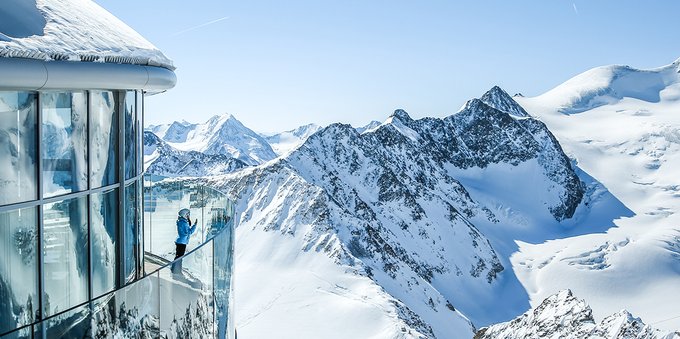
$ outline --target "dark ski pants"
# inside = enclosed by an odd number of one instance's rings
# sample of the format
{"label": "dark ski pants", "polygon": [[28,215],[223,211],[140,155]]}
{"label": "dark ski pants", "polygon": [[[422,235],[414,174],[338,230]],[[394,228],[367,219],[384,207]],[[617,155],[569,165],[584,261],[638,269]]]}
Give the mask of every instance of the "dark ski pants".
{"label": "dark ski pants", "polygon": [[[187,244],[181,244],[175,243],[176,245],[176,253],[175,260],[181,257],[185,254]],[[171,270],[174,273],[181,273],[182,269],[182,261],[172,263]]]}

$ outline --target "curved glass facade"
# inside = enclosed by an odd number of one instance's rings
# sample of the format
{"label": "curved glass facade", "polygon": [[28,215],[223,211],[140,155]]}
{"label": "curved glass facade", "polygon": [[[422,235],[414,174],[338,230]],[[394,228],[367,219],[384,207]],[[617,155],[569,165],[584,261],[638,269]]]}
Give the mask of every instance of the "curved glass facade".
{"label": "curved glass facade", "polygon": [[[155,338],[192,333],[192,337],[233,337],[233,328],[228,323],[233,245],[232,205],[218,192],[196,186],[186,186],[187,197],[155,183],[144,186],[142,140],[143,92],[131,90],[59,91],[0,91],[0,232],[0,338],[109,337],[113,336]],[[202,222],[202,234],[182,259],[186,281],[178,282],[177,277],[170,272],[168,259],[150,254],[151,261],[145,260],[144,235],[152,232],[153,213],[160,222],[167,212],[176,217],[177,210],[158,209],[144,213],[147,200],[143,193],[181,197],[206,217]],[[194,335],[195,319],[182,322],[188,311],[210,318],[209,326]],[[174,220],[163,228],[174,231]],[[148,214],[148,232],[142,224]],[[214,250],[216,246],[227,249],[226,253]]]}

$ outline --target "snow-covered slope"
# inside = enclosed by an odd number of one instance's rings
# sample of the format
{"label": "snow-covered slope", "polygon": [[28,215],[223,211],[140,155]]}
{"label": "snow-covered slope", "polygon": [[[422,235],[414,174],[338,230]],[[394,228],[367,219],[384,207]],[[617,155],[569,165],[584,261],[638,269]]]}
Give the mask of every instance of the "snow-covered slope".
{"label": "snow-covered slope", "polygon": [[624,99],[650,103],[659,103],[663,101],[677,101],[679,93],[675,90],[679,79],[678,70],[680,59],[669,65],[651,70],[641,70],[627,66],[615,65],[598,67],[578,75],[542,95],[535,98],[527,98],[523,103],[532,102],[531,106],[540,105],[544,108],[567,114],[581,113],[601,106],[618,104]]}
{"label": "snow-covered slope", "polygon": [[576,299],[570,290],[564,290],[545,299],[540,305],[512,321],[483,328],[475,335],[474,339],[570,338],[636,339],[640,338],[651,339],[660,338],[669,339],[680,338],[680,332],[671,333],[659,331],[644,323],[640,318],[636,318],[626,310],[622,310],[607,317],[597,324],[594,319],[591,308],[585,301]]}
{"label": "snow-covered slope", "polygon": [[630,212],[613,219],[603,218],[578,219],[579,227],[600,231],[545,242],[525,241],[519,243],[519,250],[511,259],[513,268],[528,293],[534,306],[549,295],[568,288],[587,299],[593,307],[595,319],[600,319],[621,309],[627,309],[661,329],[676,330],[680,328],[680,195],[680,92],[680,61],[652,70],[638,70],[625,66],[609,66],[596,68],[575,77],[541,96],[515,99],[532,115],[538,116],[554,133],[568,154],[577,162],[579,167],[604,184]]}
{"label": "snow-covered slope", "polygon": [[195,151],[210,155],[226,155],[237,159],[249,165],[257,165],[277,157],[276,153],[265,139],[245,126],[229,113],[221,116],[214,116],[204,123],[199,124],[185,122],[174,122],[169,125],[162,125],[152,126],[146,129],[158,134],[172,147],[182,151]]}
{"label": "snow-covered slope", "polygon": [[[539,121],[502,112],[476,99],[470,101],[462,111],[446,118],[413,120],[403,110],[398,110],[380,126],[362,133],[348,125],[334,124],[310,136],[305,143],[281,158],[261,166],[210,179],[210,183],[237,198],[239,215],[237,234],[237,285],[249,287],[239,292],[239,331],[248,336],[262,336],[275,330],[278,337],[300,337],[299,328],[329,336],[323,329],[326,323],[335,324],[335,319],[357,319],[356,326],[329,335],[339,337],[472,337],[473,326],[510,319],[528,309],[527,296],[512,271],[504,269],[509,255],[500,256],[476,224],[500,234],[520,215],[528,221],[520,229],[533,229],[542,234],[561,232],[559,221],[574,215],[585,194],[585,187],[550,132]],[[529,190],[532,183],[541,189],[541,195],[517,204],[511,191]],[[323,309],[326,321],[311,323],[304,319],[318,317],[319,309]],[[508,195],[494,198],[492,189],[503,188]],[[493,184],[489,189],[477,184],[487,181]],[[376,291],[372,297],[365,296],[368,290]]]}
{"label": "snow-covered slope", "polygon": [[298,128],[273,135],[264,137],[277,155],[282,155],[287,153],[293,149],[299,146],[311,135],[323,128],[315,124],[308,124],[298,127]]}
{"label": "snow-covered slope", "polygon": [[376,128],[381,125],[381,122],[377,121],[374,120],[363,126],[359,127],[356,128],[357,132],[361,134],[362,133]]}
{"label": "snow-covered slope", "polygon": [[0,12],[0,57],[11,57],[47,60],[88,61],[151,65],[174,69],[173,63],[154,46],[132,29],[91,0],[3,0]]}
{"label": "snow-covered slope", "polygon": [[199,177],[223,174],[235,171],[248,166],[244,162],[226,155],[219,154],[215,155],[210,155],[195,151],[181,151],[174,148],[149,131],[144,131],[144,165],[146,173],[170,177],[181,176]]}

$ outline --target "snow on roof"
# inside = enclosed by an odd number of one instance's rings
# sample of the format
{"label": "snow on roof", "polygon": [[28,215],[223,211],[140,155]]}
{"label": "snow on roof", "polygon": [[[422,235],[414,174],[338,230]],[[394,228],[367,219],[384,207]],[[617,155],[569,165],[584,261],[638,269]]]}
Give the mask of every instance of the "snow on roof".
{"label": "snow on roof", "polygon": [[0,57],[25,58],[49,60],[84,61],[158,66],[174,70],[173,62],[148,41],[113,15],[90,0],[3,0],[0,9]]}

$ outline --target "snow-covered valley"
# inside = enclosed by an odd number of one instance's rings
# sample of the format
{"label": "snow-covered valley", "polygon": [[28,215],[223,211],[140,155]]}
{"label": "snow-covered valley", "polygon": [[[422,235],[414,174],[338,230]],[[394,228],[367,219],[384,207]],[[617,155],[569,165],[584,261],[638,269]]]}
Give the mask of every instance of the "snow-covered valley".
{"label": "snow-covered valley", "polygon": [[[237,201],[236,323],[240,336],[256,338],[472,338],[481,327],[512,320],[554,298],[573,301],[559,292],[568,289],[592,306],[592,316],[565,336],[580,338],[586,330],[606,338],[636,338],[629,333],[611,330],[631,313],[650,327],[667,332],[680,329],[680,181],[676,172],[680,165],[680,62],[654,70],[638,70],[622,66],[608,66],[585,72],[539,97],[512,97],[496,86],[449,117],[414,119],[399,109],[382,123],[355,128],[337,123],[324,128],[312,125],[265,138],[246,128],[231,116],[215,117],[204,124],[178,123],[148,128],[145,137],[146,171],[164,175],[196,177],[224,191]],[[491,333],[517,333],[507,327]]]}

